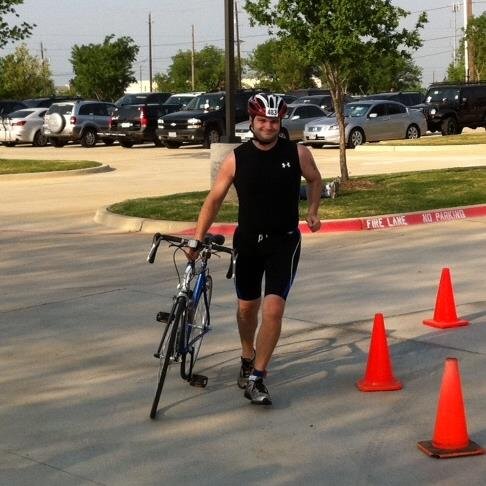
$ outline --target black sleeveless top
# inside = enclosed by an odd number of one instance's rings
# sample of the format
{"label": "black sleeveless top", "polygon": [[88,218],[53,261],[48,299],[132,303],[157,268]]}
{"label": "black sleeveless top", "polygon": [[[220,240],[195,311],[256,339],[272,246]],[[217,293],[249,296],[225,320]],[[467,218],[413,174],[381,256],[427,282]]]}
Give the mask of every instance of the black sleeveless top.
{"label": "black sleeveless top", "polygon": [[239,203],[238,223],[240,232],[251,234],[268,233],[285,233],[298,228],[299,216],[298,212],[301,176],[301,171],[296,143],[280,138],[277,143],[270,151],[259,150],[251,140],[234,149],[236,164],[234,183],[237,192]]}

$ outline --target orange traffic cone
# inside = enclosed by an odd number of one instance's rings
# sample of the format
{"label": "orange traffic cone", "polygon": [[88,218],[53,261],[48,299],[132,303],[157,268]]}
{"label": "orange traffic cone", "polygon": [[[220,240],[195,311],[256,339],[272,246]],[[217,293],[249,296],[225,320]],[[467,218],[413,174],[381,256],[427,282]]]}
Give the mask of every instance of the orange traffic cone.
{"label": "orange traffic cone", "polygon": [[469,439],[467,428],[465,410],[461,386],[458,362],[457,358],[447,358],[445,364],[440,391],[434,434],[432,441],[424,441],[418,442],[418,448],[431,457],[440,458],[449,458],[454,457],[485,454],[485,450],[477,444]]}
{"label": "orange traffic cone", "polygon": [[388,348],[385,330],[383,314],[375,314],[370,346],[366,371],[364,378],[358,381],[356,385],[360,391],[390,391],[402,389],[402,383],[394,377]]}
{"label": "orange traffic cone", "polygon": [[446,328],[465,326],[470,322],[466,320],[458,319],[455,303],[453,290],[449,268],[443,268],[436,300],[436,304],[433,319],[424,320],[423,323],[430,326],[443,329]]}

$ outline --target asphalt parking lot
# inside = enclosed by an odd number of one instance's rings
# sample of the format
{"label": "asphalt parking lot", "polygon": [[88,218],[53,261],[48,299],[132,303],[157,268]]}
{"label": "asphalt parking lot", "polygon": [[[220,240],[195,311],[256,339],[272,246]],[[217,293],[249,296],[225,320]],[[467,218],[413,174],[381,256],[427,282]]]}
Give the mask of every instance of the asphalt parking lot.
{"label": "asphalt parking lot", "polygon": [[[0,157],[89,159],[111,164],[113,171],[82,176],[0,179],[0,275],[1,382],[0,413],[0,484],[19,486],[109,484],[144,485],[167,484],[221,485],[236,484],[292,485],[296,483],[353,485],[484,484],[486,456],[440,461],[428,458],[416,448],[416,442],[432,438],[441,373],[446,356],[459,357],[471,439],[486,447],[486,385],[484,380],[486,312],[484,274],[485,218],[381,231],[306,236],[300,268],[289,301],[283,336],[270,367],[269,386],[275,402],[271,409],[250,406],[234,383],[238,369],[238,339],[235,325],[232,283],[224,279],[227,261],[214,258],[213,330],[203,344],[200,367],[210,380],[207,389],[191,388],[171,372],[157,421],[148,418],[156,376],[156,363],[152,356],[160,332],[153,316],[167,305],[175,283],[169,252],[163,249],[155,266],[144,263],[151,236],[117,231],[93,223],[95,209],[126,198],[208,188],[210,152],[199,148],[175,150],[141,147],[129,150],[101,146],[91,150],[70,146],[64,149],[0,148]],[[348,153],[351,174],[485,164],[484,150],[386,153],[358,150]],[[384,312],[395,373],[405,386],[400,392],[361,393],[354,385],[364,374],[373,314]],[[443,332],[422,325],[422,320],[432,316],[441,268],[451,268],[459,316],[471,320],[470,326]],[[338,175],[337,150],[313,150],[320,169],[329,176]]]}

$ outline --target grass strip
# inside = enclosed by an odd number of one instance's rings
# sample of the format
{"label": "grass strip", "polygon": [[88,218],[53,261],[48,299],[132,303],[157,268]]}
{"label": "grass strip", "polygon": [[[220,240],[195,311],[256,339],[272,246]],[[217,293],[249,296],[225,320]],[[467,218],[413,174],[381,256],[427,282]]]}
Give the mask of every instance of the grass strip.
{"label": "grass strip", "polygon": [[62,171],[97,167],[102,165],[101,163],[92,161],[75,161],[59,160],[55,161],[37,160],[13,159],[0,159],[0,174],[9,174],[32,173],[41,172]]}
{"label": "grass strip", "polygon": [[439,135],[435,136],[427,136],[415,139],[406,140],[408,139],[379,142],[379,145],[388,145],[411,146],[433,146],[456,145],[467,145],[486,144],[486,132],[481,133],[466,133],[459,135],[453,135],[443,136]]}
{"label": "grass strip", "polygon": [[[319,213],[320,219],[335,219],[361,217],[463,206],[486,203],[486,167],[471,167],[388,174],[351,178],[349,182],[343,185],[339,194],[335,199],[322,199]],[[180,221],[196,221],[207,191],[129,200],[112,205],[109,210],[117,214],[153,219]],[[224,202],[217,219],[218,222],[234,222],[237,218],[237,204]],[[300,201],[300,218],[304,220],[307,210],[307,201]]]}

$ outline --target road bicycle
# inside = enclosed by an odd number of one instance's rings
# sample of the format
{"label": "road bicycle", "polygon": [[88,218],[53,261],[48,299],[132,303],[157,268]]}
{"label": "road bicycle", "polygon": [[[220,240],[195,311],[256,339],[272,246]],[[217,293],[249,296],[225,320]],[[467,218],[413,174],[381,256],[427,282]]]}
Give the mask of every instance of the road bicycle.
{"label": "road bicycle", "polygon": [[[180,376],[193,386],[206,387],[208,379],[205,375],[194,374],[194,366],[197,360],[204,335],[210,331],[210,307],[213,285],[208,262],[212,255],[223,252],[231,255],[230,266],[227,273],[227,278],[231,278],[233,271],[233,249],[224,246],[224,235],[207,235],[203,242],[176,236],[156,233],[153,238],[152,246],[147,258],[148,263],[154,263],[159,246],[162,241],[169,243],[169,247],[174,247],[173,260],[179,282],[172,300],[172,306],[170,312],[159,311],[155,319],[163,324],[162,336],[158,347],[154,355],[159,361],[159,368],[157,380],[157,387],[150,414],[151,419],[155,419],[159,402],[169,366],[175,364],[180,364]],[[199,255],[196,261],[187,261],[183,275],[180,274],[176,260],[176,253],[191,248],[199,250]]]}

